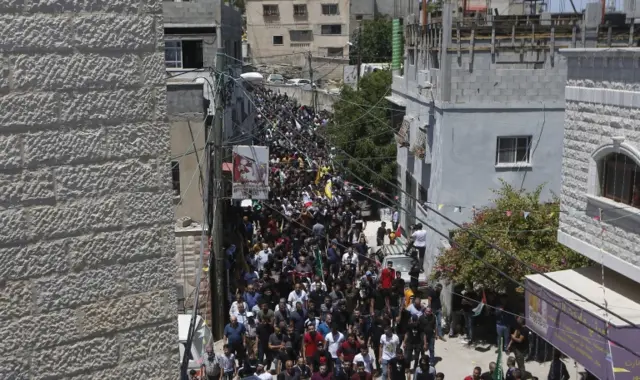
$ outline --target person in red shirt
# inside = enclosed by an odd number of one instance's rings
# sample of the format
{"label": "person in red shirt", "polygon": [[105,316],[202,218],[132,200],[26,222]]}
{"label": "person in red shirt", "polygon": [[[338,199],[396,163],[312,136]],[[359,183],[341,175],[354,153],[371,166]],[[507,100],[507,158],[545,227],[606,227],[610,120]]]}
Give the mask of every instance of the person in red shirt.
{"label": "person in red shirt", "polygon": [[354,357],[360,352],[360,344],[356,338],[356,335],[353,333],[349,333],[347,340],[342,343],[338,348],[337,353],[340,358],[342,362],[353,362]]}
{"label": "person in red shirt", "polygon": [[395,269],[393,269],[393,264],[390,260],[385,268],[381,271],[380,280],[380,284],[381,292],[385,298],[386,309],[390,310],[390,299],[393,282],[396,276],[395,273]]}
{"label": "person in red shirt", "polygon": [[317,351],[318,346],[325,343],[322,334],[318,333],[315,328],[315,324],[311,323],[308,327],[308,331],[304,335],[303,339],[304,349],[304,354],[307,360],[307,363],[312,363]]}
{"label": "person in red shirt", "polygon": [[480,380],[482,371],[480,367],[478,366],[476,366],[473,371],[473,375],[470,375],[465,377],[464,380]]}

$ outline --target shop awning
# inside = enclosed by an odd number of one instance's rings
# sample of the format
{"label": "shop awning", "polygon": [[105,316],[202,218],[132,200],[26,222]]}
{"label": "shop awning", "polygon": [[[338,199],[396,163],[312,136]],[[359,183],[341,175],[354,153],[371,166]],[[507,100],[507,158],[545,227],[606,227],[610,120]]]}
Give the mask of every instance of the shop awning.
{"label": "shop awning", "polygon": [[[527,276],[525,284],[527,326],[542,338],[565,354],[578,362],[600,379],[633,380],[640,372],[640,343],[640,285],[618,273],[605,269],[604,276],[600,267],[584,268],[547,273],[546,276],[574,290],[600,305],[606,304],[609,310],[634,324],[631,325],[596,306],[589,303],[577,295],[539,274]],[[624,347],[629,348],[632,352],[627,351]]]}

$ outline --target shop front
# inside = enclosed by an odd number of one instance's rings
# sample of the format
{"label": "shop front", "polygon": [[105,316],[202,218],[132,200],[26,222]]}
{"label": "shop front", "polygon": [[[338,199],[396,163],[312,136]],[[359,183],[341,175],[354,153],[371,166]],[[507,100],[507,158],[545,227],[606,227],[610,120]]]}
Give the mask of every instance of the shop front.
{"label": "shop front", "polygon": [[[605,276],[600,267],[555,272],[546,274],[547,278],[541,275],[528,275],[525,282],[526,310],[527,325],[533,332],[566,355],[580,364],[588,371],[602,380],[640,380],[640,285],[614,272],[607,271]],[[609,310],[633,324],[628,323],[610,314],[550,280],[548,277],[572,289],[600,305],[606,304]],[[606,281],[603,287],[603,277]]]}

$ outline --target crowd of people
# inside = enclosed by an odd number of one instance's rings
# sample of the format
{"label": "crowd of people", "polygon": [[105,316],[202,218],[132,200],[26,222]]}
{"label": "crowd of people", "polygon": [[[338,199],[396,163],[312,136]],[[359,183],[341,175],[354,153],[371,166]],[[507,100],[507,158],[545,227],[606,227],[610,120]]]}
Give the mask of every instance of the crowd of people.
{"label": "crowd of people", "polygon": [[[366,223],[362,217],[359,203],[353,200],[351,187],[331,165],[331,147],[326,144],[322,131],[331,115],[302,106],[286,96],[257,88],[254,93],[258,107],[257,124],[259,145],[268,145],[270,152],[270,194],[268,200],[253,203],[252,207],[244,209],[243,231],[247,244],[246,266],[229,310],[230,323],[224,329],[224,352],[215,354],[209,345],[203,363],[202,378],[228,380],[255,376],[263,380],[330,380],[337,379],[370,380],[379,376],[384,380],[444,380],[445,375],[437,370],[436,341],[446,339],[442,322],[441,286],[437,284],[424,291],[419,291],[417,281],[405,282],[391,261],[384,268],[363,233]],[[414,227],[406,251],[420,272],[424,255],[425,233],[419,225]],[[514,332],[510,349],[524,350],[526,346],[526,330]],[[383,245],[391,232],[383,227],[377,233],[375,246]],[[476,368],[469,380],[489,379]],[[511,379],[519,379],[520,372],[512,371]],[[478,303],[466,302],[465,307],[470,310]],[[393,223],[397,228],[397,215],[395,211]],[[467,332],[471,339],[471,327],[467,327]]]}

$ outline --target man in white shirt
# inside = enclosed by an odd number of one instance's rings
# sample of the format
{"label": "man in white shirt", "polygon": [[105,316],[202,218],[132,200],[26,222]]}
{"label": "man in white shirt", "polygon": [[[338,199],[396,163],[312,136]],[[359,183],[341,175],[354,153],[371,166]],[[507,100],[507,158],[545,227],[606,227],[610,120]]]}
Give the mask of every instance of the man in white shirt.
{"label": "man in white shirt", "polygon": [[411,236],[411,240],[413,244],[413,246],[417,249],[421,267],[422,269],[424,265],[424,256],[425,258],[427,232],[421,228],[423,228],[422,224],[416,224],[414,231]]}
{"label": "man in white shirt", "polygon": [[393,333],[390,326],[386,326],[384,330],[385,333],[381,336],[380,341],[380,352],[379,356],[381,359],[382,375],[382,379],[388,379],[387,370],[388,372],[388,362],[393,359],[396,355],[396,351],[400,345],[400,341],[398,336]]}
{"label": "man in white shirt", "polygon": [[247,312],[245,308],[245,304],[240,302],[237,306],[237,311],[230,313],[231,317],[235,317],[240,324],[246,325],[248,321],[248,317]]}
{"label": "man in white shirt", "polygon": [[302,305],[306,309],[308,298],[306,291],[302,289],[302,283],[295,283],[295,289],[289,294],[288,298],[288,302],[291,307],[295,308],[295,306],[299,301]]}
{"label": "man in white shirt", "polygon": [[373,357],[369,354],[369,350],[367,346],[361,344],[360,353],[355,356],[353,361],[354,369],[357,369],[357,363],[362,362],[364,363],[364,367],[366,372],[373,374]]}
{"label": "man in white shirt", "polygon": [[256,373],[253,375],[263,380],[273,380],[273,376],[269,373],[265,371],[264,367],[262,364],[258,364],[257,366]]}
{"label": "man in white shirt", "polygon": [[256,268],[259,272],[263,271],[264,267],[268,261],[270,256],[270,250],[269,252],[268,247],[265,243],[262,250],[256,255],[256,263],[257,267]]}
{"label": "man in white shirt", "polygon": [[339,360],[338,349],[342,343],[345,339],[344,335],[337,330],[337,326],[333,325],[330,332],[325,336],[326,348],[331,355],[334,362],[334,369],[337,371],[339,368],[340,362]]}

